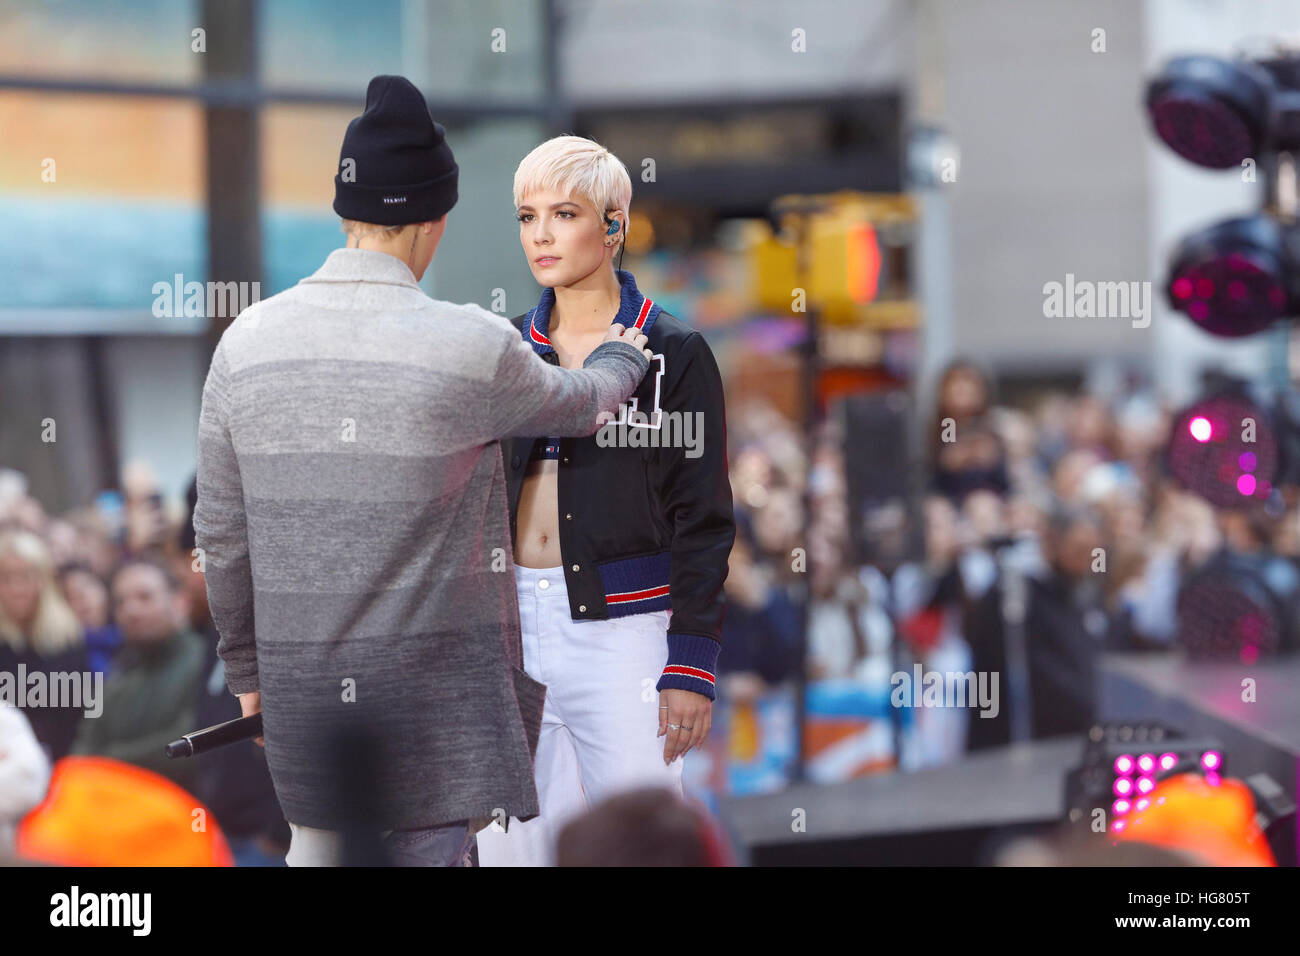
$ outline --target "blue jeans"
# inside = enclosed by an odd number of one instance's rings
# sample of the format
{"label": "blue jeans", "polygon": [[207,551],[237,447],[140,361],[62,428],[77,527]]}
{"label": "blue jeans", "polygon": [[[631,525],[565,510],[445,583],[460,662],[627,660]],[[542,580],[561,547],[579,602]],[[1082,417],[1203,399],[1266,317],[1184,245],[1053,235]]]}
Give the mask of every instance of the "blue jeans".
{"label": "blue jeans", "polygon": [[[467,819],[453,823],[429,828],[389,831],[379,835],[384,853],[392,866],[430,866],[445,867],[478,866],[477,837],[469,832]],[[289,866],[339,866],[340,834],[333,831],[300,826],[290,822],[291,842],[285,861]]]}
{"label": "blue jeans", "polygon": [[283,856],[268,854],[259,844],[255,837],[228,837],[227,841],[236,867],[282,867],[286,865]]}

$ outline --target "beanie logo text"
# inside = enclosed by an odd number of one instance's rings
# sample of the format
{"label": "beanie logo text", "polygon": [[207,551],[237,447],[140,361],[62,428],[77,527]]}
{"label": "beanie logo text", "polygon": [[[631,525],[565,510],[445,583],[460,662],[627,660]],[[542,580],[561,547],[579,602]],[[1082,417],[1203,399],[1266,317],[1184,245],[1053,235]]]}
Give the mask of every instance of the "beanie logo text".
{"label": "beanie logo text", "polygon": [[404,203],[408,200],[406,196],[386,196],[381,200],[386,204],[397,204]]}

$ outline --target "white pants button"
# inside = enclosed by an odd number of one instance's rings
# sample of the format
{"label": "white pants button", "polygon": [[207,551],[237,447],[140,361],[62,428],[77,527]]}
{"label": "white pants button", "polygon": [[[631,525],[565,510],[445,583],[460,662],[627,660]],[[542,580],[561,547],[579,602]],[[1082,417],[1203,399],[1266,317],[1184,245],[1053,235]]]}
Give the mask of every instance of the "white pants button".
{"label": "white pants button", "polygon": [[549,580],[544,578],[543,578],[538,581],[538,585],[537,585],[540,590],[545,590],[549,588]]}

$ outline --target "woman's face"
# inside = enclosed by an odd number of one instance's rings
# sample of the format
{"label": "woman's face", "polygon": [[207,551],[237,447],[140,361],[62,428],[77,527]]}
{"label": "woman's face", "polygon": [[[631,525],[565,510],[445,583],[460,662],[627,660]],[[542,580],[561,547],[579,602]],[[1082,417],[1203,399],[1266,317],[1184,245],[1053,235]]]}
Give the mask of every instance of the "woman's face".
{"label": "woman's face", "polygon": [[0,557],[0,605],[8,616],[21,628],[27,628],[35,618],[40,598],[40,580],[38,571],[19,555],[9,554]]}
{"label": "woman's face", "polygon": [[1128,542],[1142,542],[1146,528],[1145,515],[1141,500],[1131,495],[1120,492],[1112,492],[1111,496],[1103,503],[1103,512],[1106,524],[1105,529],[1107,536],[1113,540]]}
{"label": "woman's face", "polygon": [[1056,466],[1052,479],[1055,492],[1058,498],[1067,503],[1075,502],[1079,494],[1081,484],[1086,474],[1091,468],[1100,463],[1100,458],[1092,451],[1085,449],[1073,449],[1061,457]]}
{"label": "woman's face", "polygon": [[787,555],[800,528],[801,503],[797,495],[788,489],[777,489],[772,491],[765,505],[753,515],[755,536],[761,548],[768,553]]}
{"label": "woman's face", "polygon": [[963,510],[973,532],[978,539],[983,542],[1006,534],[1005,512],[1003,499],[997,493],[987,490],[976,490],[968,494],[963,504]]}
{"label": "woman's face", "polygon": [[982,380],[975,374],[967,370],[957,370],[950,375],[943,388],[942,404],[945,411],[955,416],[964,417],[976,414],[981,410],[985,401],[985,394]]}
{"label": "woman's face", "polygon": [[1091,572],[1096,550],[1103,546],[1099,528],[1086,519],[1072,523],[1058,541],[1054,541],[1056,562],[1057,569],[1072,580],[1079,580]]}
{"label": "woman's face", "polygon": [[604,246],[606,225],[590,204],[558,192],[539,192],[525,195],[517,211],[519,221],[521,245],[535,279],[540,285],[548,287],[573,285],[591,274],[606,261],[607,257],[617,246]]}
{"label": "woman's face", "polygon": [[108,596],[106,587],[98,577],[79,571],[68,575],[64,582],[64,596],[84,628],[95,629],[104,627],[107,623]]}

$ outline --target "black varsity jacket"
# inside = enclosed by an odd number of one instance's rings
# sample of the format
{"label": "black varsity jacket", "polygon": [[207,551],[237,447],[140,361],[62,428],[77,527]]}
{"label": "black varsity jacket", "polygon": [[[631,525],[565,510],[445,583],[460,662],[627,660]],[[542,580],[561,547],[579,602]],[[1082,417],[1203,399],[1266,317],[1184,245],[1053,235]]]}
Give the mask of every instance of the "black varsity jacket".
{"label": "black varsity jacket", "polygon": [[[620,270],[621,307],[613,322],[641,329],[653,356],[647,374],[630,399],[594,435],[583,438],[534,436],[516,437],[501,441],[508,487],[512,541],[515,537],[520,493],[530,457],[555,457],[558,462],[558,502],[560,543],[572,619],[601,619],[669,609],[668,660],[655,689],[682,688],[713,698],[724,605],[723,587],[735,530],[727,463],[724,394],[716,361],[702,335],[640,293],[630,272]],[[559,364],[547,333],[555,290],[546,287],[536,308],[511,320],[544,361]]]}

